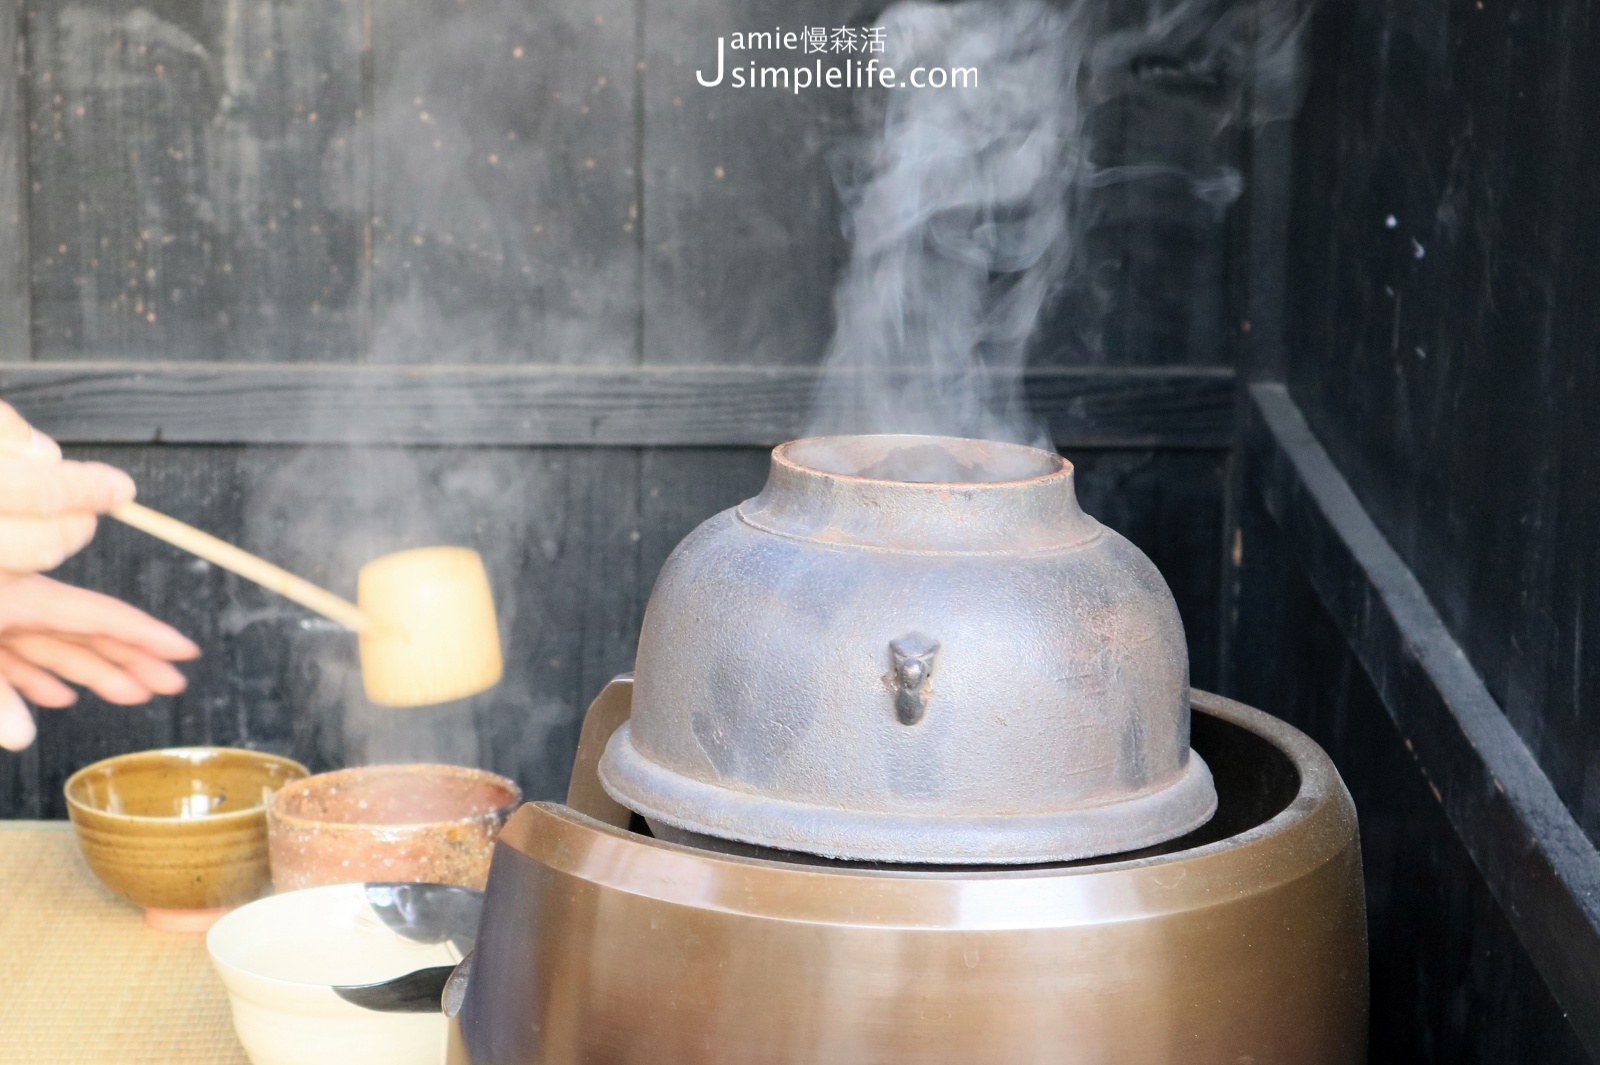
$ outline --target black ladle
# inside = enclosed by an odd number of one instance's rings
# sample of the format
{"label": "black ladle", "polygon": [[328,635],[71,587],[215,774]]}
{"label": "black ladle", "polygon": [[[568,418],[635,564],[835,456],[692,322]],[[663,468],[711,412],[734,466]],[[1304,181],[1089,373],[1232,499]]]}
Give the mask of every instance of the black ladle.
{"label": "black ladle", "polygon": [[[455,885],[406,883],[368,883],[364,885],[367,902],[385,925],[407,939],[424,944],[451,943],[464,957],[470,953],[475,942],[483,905],[483,892]],[[365,1009],[381,1012],[423,1013],[440,1011],[445,986],[458,966],[446,965],[420,969],[401,976],[364,985],[334,985],[332,990],[342,999]]]}

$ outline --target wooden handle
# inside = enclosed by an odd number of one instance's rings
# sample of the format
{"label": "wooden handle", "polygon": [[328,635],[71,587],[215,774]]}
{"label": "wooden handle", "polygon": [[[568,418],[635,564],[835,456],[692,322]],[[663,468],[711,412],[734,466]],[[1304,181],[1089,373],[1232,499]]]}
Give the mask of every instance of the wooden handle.
{"label": "wooden handle", "polygon": [[337,622],[354,631],[362,631],[370,628],[371,622],[354,604],[275,565],[198,529],[134,502],[118,505],[109,512],[112,517],[271,590]]}

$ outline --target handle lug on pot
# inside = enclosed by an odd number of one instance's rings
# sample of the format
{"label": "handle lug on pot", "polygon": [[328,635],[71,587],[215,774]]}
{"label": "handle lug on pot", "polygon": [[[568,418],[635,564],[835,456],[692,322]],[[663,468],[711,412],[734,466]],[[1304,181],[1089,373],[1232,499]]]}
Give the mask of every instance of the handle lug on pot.
{"label": "handle lug on pot", "polygon": [[895,707],[898,720],[905,725],[914,725],[924,717],[931,692],[926,687],[940,645],[938,641],[922,633],[913,631],[891,641],[889,648],[893,670],[892,682],[895,692]]}

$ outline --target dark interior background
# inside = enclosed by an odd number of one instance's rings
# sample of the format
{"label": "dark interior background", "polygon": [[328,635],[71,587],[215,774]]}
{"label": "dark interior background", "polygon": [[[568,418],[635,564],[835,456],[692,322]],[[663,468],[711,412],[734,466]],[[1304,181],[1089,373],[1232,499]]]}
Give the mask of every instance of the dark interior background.
{"label": "dark interior background", "polygon": [[[1248,373],[1282,382],[1374,522],[1415,575],[1473,668],[1591,841],[1600,837],[1600,737],[1597,728],[1600,454],[1591,431],[1600,399],[1596,170],[1600,132],[1593,7],[1575,2],[1355,0],[1320,7],[1307,40],[1307,97],[1289,135],[1283,241],[1259,244],[1254,290],[1281,299],[1280,346],[1256,349]],[[1248,486],[1240,495],[1244,566],[1226,688],[1306,728],[1334,755],[1361,811],[1372,949],[1373,1061],[1574,1062],[1590,1060],[1441,808],[1433,767],[1419,762],[1306,576],[1307,557],[1289,547]]]}
{"label": "dark interior background", "polygon": [[[732,26],[865,24],[875,11],[850,0],[795,10],[780,3],[473,2],[227,4],[35,1],[20,8],[17,150],[25,253],[1,352],[10,359],[85,367],[278,362],[291,373],[332,363],[428,368],[492,364],[753,371],[815,368],[831,335],[833,280],[848,251],[828,152],[866,128],[851,92],[782,93],[700,89],[693,77]],[[129,710],[87,698],[70,714],[43,714],[39,742],[21,757],[0,756],[0,813],[64,817],[60,783],[76,766],[119,751],[175,743],[246,744],[288,753],[318,770],[367,759],[439,758],[476,763],[518,778],[530,798],[562,797],[582,711],[608,678],[629,668],[644,603],[665,555],[696,523],[760,490],[767,448],[590,446],[382,448],[275,445],[100,444],[89,424],[68,452],[129,468],[145,502],[348,593],[361,562],[389,550],[435,542],[467,543],[485,554],[500,600],[509,672],[500,688],[455,707],[397,715],[368,707],[354,685],[353,642],[292,605],[113,523],[59,575],[128,599],[181,627],[207,649],[186,694]],[[1099,197],[1085,239],[1097,297],[1083,279],[1066,295],[1094,313],[1053,316],[1038,335],[1036,365],[1148,371],[1228,369],[1228,218],[1190,195],[1181,179],[1117,185]],[[1123,433],[1070,448],[1085,508],[1143,546],[1172,582],[1190,636],[1197,683],[1217,678],[1228,431],[1203,446]],[[1194,121],[1211,103],[1205,86],[1175,83],[1165,95],[1096,116],[1108,166],[1236,152]],[[689,408],[676,439],[718,438]]]}
{"label": "dark interior background", "polygon": [[[1085,245],[1096,292],[1070,291],[1038,335],[1035,367],[1085,367],[1125,385],[1150,425],[1175,424],[1187,410],[1148,375],[1203,370],[1229,389],[1222,434],[1113,433],[1065,438],[1085,508],[1144,548],[1172,584],[1190,637],[1193,678],[1288,718],[1329,747],[1362,812],[1373,964],[1373,1062],[1583,1062],[1584,1051],[1297,555],[1262,507],[1240,444],[1251,381],[1283,381],[1377,525],[1410,567],[1575,818],[1600,840],[1600,684],[1599,453],[1590,430],[1600,402],[1595,24],[1586,0],[1344,0],[1319,7],[1302,40],[1304,100],[1297,117],[1214,137],[1216,96],[1206,78],[1176,79],[1095,121],[1101,164],[1230,164],[1246,176],[1244,197],[1221,213],[1160,178],[1101,191]],[[851,94],[702,91],[691,75],[732,28],[869,21],[856,1],[663,0],[384,0],[233,5],[214,0],[27,0],[0,8],[0,56],[16,56],[0,92],[0,364],[127,368],[269,362],[312,375],[325,364],[803,371],[817,364],[831,329],[830,291],[846,252],[828,149],[861,128]],[[0,754],[0,817],[62,817],[61,782],[76,767],[120,751],[170,744],[238,744],[286,753],[320,770],[356,761],[424,757],[475,763],[516,777],[531,798],[561,797],[582,711],[608,677],[629,668],[641,612],[662,559],[695,523],[759,490],[766,467],[761,435],[730,447],[688,408],[670,447],[567,440],[517,446],[382,447],[103,439],[76,421],[69,452],[129,468],[145,501],[348,593],[365,558],[421,542],[465,542],[485,553],[500,601],[509,672],[499,689],[451,707],[397,716],[366,706],[353,686],[351,641],[262,591],[114,525],[59,576],[120,596],[181,627],[206,649],[186,694],[129,710],[96,702],[42,716],[39,742],[23,755]]]}
{"label": "dark interior background", "polygon": [[1478,7],[1355,2],[1330,6],[1318,23],[1311,92],[1294,142],[1297,178],[1289,250],[1288,349],[1317,355],[1286,360],[1286,377],[1298,403],[1384,533],[1418,577],[1498,702],[1591,838],[1600,842],[1600,716],[1584,713],[1600,693],[1600,658],[1591,646],[1600,628],[1600,455],[1594,417],[1600,398],[1600,199],[1600,126],[1595,122],[1600,76],[1591,60],[1593,14],[1585,5],[1514,3]]}

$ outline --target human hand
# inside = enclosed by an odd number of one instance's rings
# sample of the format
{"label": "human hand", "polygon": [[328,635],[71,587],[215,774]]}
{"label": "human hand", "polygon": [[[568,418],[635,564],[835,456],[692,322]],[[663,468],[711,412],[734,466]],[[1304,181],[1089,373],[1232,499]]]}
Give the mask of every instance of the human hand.
{"label": "human hand", "polygon": [[57,708],[75,704],[78,695],[63,680],[81,684],[111,703],[130,705],[145,702],[155,694],[176,694],[186,687],[185,677],[169,663],[199,657],[199,648],[174,629],[118,599],[35,575],[0,581],[0,747],[15,751],[28,747],[37,732],[23,697],[39,706]]}
{"label": "human hand", "polygon": [[23,698],[44,707],[66,707],[77,701],[77,694],[63,680],[81,684],[112,703],[144,703],[155,694],[176,694],[187,682],[169,662],[197,658],[199,649],[175,630],[115,598],[62,584],[37,574],[60,564],[92,539],[98,515],[134,498],[135,487],[128,475],[105,464],[65,461],[55,441],[34,429],[9,406],[0,401],[0,747],[18,751],[30,745],[37,731]]}
{"label": "human hand", "polygon": [[0,402],[0,577],[24,575],[53,569],[89,542],[96,528],[96,516],[134,498],[135,486],[128,474],[101,463],[64,460],[55,442],[31,426],[8,405]]}

